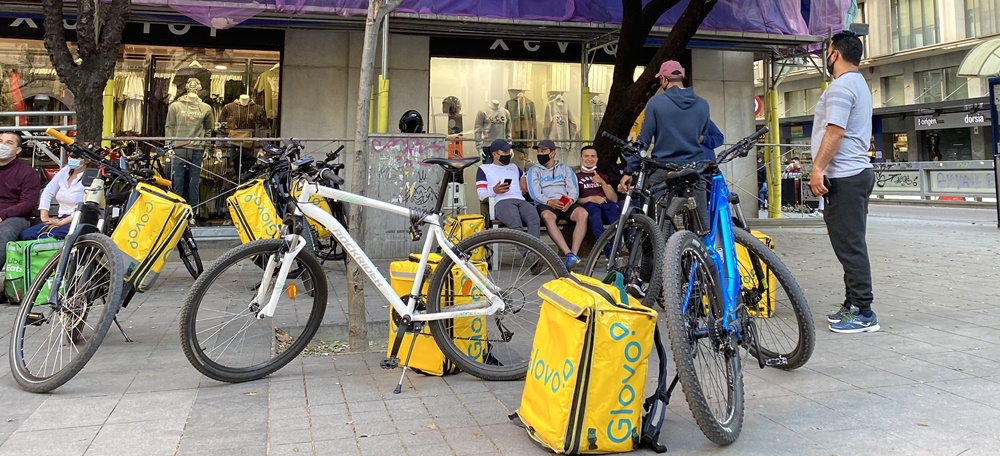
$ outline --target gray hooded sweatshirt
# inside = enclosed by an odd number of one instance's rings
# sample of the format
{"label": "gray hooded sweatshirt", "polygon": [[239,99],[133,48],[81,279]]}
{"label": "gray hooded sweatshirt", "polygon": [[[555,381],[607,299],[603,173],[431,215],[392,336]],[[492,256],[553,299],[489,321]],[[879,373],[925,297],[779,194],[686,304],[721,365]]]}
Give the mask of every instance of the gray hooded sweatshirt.
{"label": "gray hooded sweatshirt", "polygon": [[[654,141],[650,156],[659,163],[684,163],[697,161],[704,158],[699,138],[709,122],[709,105],[705,100],[695,95],[693,89],[673,86],[667,89],[660,95],[656,95],[648,101],[644,118],[638,140],[647,145]],[[628,157],[626,172],[633,173],[639,169],[640,161],[639,157]]]}

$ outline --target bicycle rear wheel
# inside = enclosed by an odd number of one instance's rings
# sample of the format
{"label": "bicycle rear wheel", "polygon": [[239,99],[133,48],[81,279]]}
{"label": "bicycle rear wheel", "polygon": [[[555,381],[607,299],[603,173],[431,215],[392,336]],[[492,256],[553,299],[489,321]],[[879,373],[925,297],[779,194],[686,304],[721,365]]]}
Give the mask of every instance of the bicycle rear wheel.
{"label": "bicycle rear wheel", "polygon": [[183,263],[190,274],[194,279],[198,278],[204,270],[202,260],[198,252],[198,248],[190,228],[188,226],[177,245],[178,253]]}
{"label": "bicycle rear wheel", "polygon": [[609,262],[607,257],[610,253],[619,222],[610,225],[594,245],[584,267],[583,274],[602,280],[612,271],[623,273],[626,288],[635,296],[641,298],[642,304],[651,308],[657,304],[661,306],[662,274],[666,238],[653,219],[641,213],[633,212],[625,224],[622,238],[615,258]]}
{"label": "bicycle rear wheel", "polygon": [[[327,303],[327,281],[319,262],[304,249],[293,260],[292,270],[299,271],[297,275],[286,279],[273,317],[257,318],[257,313],[266,303],[256,303],[257,290],[262,280],[261,259],[264,265],[271,256],[278,260],[286,250],[284,239],[267,239],[254,241],[229,250],[211,265],[197,280],[187,298],[181,313],[180,335],[182,348],[188,360],[198,371],[215,380],[235,383],[259,379],[282,368],[302,352],[312,339],[322,321]],[[273,290],[274,279],[264,285]]]}
{"label": "bicycle rear wheel", "polygon": [[738,228],[734,228],[735,243],[748,251],[747,261],[740,261],[741,290],[744,304],[756,327],[755,336],[760,349],[751,339],[746,344],[750,354],[779,369],[790,370],[803,366],[810,359],[815,343],[815,330],[804,294],[791,274],[775,253],[750,233]]}
{"label": "bicycle rear wheel", "polygon": [[667,261],[664,272],[664,288],[667,326],[674,362],[689,406],[699,427],[708,439],[719,445],[729,445],[737,439],[741,431],[744,412],[743,379],[735,333],[722,326],[724,303],[719,277],[705,247],[691,231],[677,231],[666,244]]}
{"label": "bicycle rear wheel", "polygon": [[[21,388],[30,392],[46,392],[54,390],[74,377],[93,356],[104,339],[120,307],[124,280],[124,264],[114,243],[106,236],[94,233],[80,236],[68,251],[64,248],[60,255],[55,255],[43,266],[23,297],[11,334],[9,360],[13,376]],[[55,280],[58,262],[63,254],[69,256],[55,304],[48,304],[49,285]]]}
{"label": "bicycle rear wheel", "polygon": [[[435,340],[447,358],[468,374],[487,380],[516,380],[524,378],[527,370],[541,305],[538,289],[546,282],[569,275],[567,269],[553,250],[534,237],[520,231],[497,228],[477,233],[462,240],[453,248],[457,253],[470,255],[483,248],[490,252],[487,261],[469,263],[474,267],[479,267],[489,281],[499,289],[499,294],[504,300],[507,308],[489,316],[456,318],[428,322]],[[444,256],[436,269],[428,285],[427,314],[450,310],[448,306],[478,303],[488,306],[482,293],[455,265],[449,256]]]}

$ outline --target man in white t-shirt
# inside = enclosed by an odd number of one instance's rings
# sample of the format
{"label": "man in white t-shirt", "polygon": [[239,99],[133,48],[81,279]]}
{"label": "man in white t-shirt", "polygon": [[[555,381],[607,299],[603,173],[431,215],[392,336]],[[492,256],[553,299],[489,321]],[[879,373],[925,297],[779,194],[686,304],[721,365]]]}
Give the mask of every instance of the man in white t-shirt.
{"label": "man in white t-shirt", "polygon": [[535,237],[540,237],[540,219],[537,211],[533,205],[524,199],[523,194],[527,189],[526,179],[522,171],[515,165],[511,163],[511,144],[503,139],[497,139],[492,142],[489,149],[493,159],[493,163],[481,165],[477,171],[476,182],[477,195],[482,202],[491,197],[494,198],[494,208],[495,218],[507,227],[520,230],[525,226],[529,234]]}
{"label": "man in white t-shirt", "polygon": [[854,32],[845,31],[833,35],[826,59],[828,69],[835,79],[822,95],[815,108],[811,148],[813,160],[809,185],[813,193],[824,198],[824,217],[833,249],[844,270],[845,299],[838,311],[828,316],[831,331],[842,333],[877,332],[880,328],[876,315],[871,308],[873,300],[871,267],[866,240],[866,228],[869,200],[874,184],[874,174],[867,154],[872,130],[872,102],[870,90],[858,67],[863,53],[863,44]]}

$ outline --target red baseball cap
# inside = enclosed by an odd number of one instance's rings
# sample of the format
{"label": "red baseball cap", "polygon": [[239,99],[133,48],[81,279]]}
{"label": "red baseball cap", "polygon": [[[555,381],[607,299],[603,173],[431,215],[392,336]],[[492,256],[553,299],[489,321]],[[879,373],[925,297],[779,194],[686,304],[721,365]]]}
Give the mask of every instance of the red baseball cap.
{"label": "red baseball cap", "polygon": [[657,78],[665,76],[667,77],[679,75],[679,76],[684,77],[686,72],[679,62],[672,60],[665,62],[661,64],[659,72],[656,75]]}

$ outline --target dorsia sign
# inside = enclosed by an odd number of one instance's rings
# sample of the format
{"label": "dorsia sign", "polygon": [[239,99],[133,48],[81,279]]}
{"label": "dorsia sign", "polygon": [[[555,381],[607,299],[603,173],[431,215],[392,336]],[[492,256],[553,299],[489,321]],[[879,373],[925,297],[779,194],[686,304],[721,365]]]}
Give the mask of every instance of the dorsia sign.
{"label": "dorsia sign", "polygon": [[990,125],[990,118],[983,112],[975,113],[957,113],[941,114],[937,116],[919,116],[915,117],[915,126],[916,130],[924,130],[962,128],[984,126]]}

